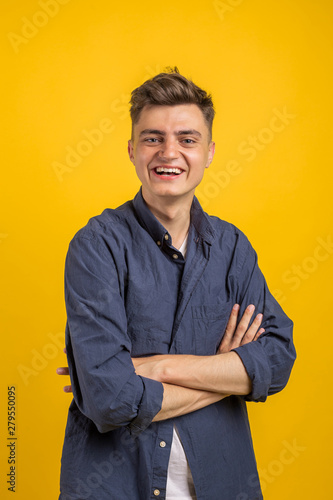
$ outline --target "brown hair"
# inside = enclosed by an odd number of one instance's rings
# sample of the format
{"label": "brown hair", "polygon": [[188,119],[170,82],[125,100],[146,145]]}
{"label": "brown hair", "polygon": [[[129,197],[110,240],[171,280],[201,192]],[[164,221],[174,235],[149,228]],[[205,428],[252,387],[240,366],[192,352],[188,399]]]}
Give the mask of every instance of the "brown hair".
{"label": "brown hair", "polygon": [[161,73],[146,81],[140,86],[133,90],[130,102],[131,106],[130,111],[132,122],[132,137],[133,135],[133,127],[138,121],[144,106],[163,105],[169,106],[185,104],[196,104],[202,112],[209,131],[209,138],[211,141],[212,133],[212,125],[215,113],[211,96],[205,91],[180,74],[177,67],[172,68],[166,68],[167,72]]}

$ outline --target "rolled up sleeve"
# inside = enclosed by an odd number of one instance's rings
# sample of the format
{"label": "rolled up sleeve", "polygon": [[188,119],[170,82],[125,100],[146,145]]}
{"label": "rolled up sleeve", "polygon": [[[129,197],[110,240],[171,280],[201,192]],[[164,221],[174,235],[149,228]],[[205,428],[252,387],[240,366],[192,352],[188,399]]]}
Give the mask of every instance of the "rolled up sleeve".
{"label": "rolled up sleeve", "polygon": [[127,320],[122,287],[120,282],[124,277],[126,270],[118,269],[111,251],[100,236],[92,234],[86,235],[81,231],[71,241],[66,259],[65,274],[65,297],[67,314],[66,345],[69,368],[75,402],[82,413],[94,422],[98,430],[103,433],[126,425],[133,435],[137,435],[148,427],[161,408],[163,396],[163,385],[159,382],[136,375],[131,358],[131,342],[127,332]]}
{"label": "rolled up sleeve", "polygon": [[258,340],[234,349],[240,357],[252,382],[252,392],[243,398],[248,401],[265,401],[267,397],[282,390],[288,382],[293,365],[296,358],[296,353],[293,341],[293,323],[284,312],[270,292],[264,277],[258,266],[257,255],[247,240],[242,245],[242,258],[239,267],[237,300],[241,307],[239,317],[242,317],[246,307],[250,304],[254,304],[256,308],[255,314],[262,313],[263,317],[262,327],[266,330]]}

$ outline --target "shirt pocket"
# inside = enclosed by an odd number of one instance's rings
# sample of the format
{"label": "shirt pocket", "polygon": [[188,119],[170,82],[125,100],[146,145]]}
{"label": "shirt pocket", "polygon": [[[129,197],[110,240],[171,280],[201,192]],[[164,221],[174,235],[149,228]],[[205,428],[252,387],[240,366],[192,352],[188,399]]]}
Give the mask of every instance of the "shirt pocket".
{"label": "shirt pocket", "polygon": [[192,306],[192,314],[193,332],[196,355],[215,355],[225,332],[225,331],[232,308],[232,303],[222,303],[224,304]]}

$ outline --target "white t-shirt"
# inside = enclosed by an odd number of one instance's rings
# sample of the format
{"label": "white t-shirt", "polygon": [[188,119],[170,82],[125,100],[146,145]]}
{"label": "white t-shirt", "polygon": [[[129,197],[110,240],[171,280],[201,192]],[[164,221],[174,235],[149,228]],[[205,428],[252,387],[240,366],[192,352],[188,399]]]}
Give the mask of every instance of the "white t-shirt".
{"label": "white t-shirt", "polygon": [[180,440],[177,429],[174,425],[173,432],[173,437],[168,468],[166,491],[166,500],[195,500],[196,498],[195,490],[192,476],[184,450]]}
{"label": "white t-shirt", "polygon": [[[196,495],[191,472],[189,466],[180,438],[176,427],[174,425],[173,430],[173,439],[171,447],[167,478],[166,491],[166,500],[196,500]],[[187,235],[179,250],[185,259],[187,247]]]}

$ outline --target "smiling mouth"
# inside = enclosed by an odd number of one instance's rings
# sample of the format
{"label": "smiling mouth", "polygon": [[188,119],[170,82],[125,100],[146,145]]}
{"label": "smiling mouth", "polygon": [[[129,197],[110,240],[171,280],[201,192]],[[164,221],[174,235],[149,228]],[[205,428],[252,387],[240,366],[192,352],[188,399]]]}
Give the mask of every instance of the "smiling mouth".
{"label": "smiling mouth", "polygon": [[184,171],[178,168],[159,167],[158,168],[157,166],[154,170],[156,174],[161,175],[179,175]]}

